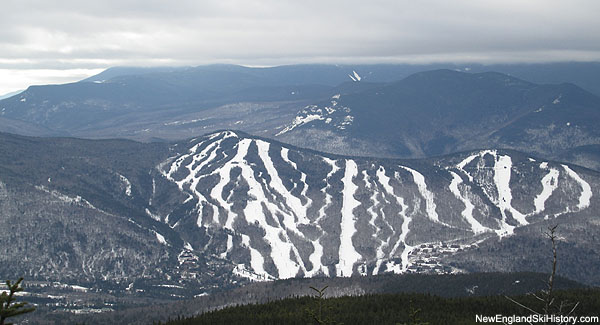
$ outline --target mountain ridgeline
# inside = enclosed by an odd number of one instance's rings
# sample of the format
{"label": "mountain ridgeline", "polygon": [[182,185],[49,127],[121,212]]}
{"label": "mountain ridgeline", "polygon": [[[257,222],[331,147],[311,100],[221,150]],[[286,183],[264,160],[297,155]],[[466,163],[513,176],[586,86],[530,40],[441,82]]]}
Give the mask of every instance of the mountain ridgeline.
{"label": "mountain ridgeline", "polygon": [[2,249],[0,275],[23,274],[34,280],[67,282],[98,290],[117,290],[144,295],[164,292],[168,295],[191,296],[251,281],[303,277],[369,275],[388,273],[456,273],[478,271],[540,271],[548,264],[549,246],[540,229],[552,224],[560,223],[561,274],[588,284],[600,284],[600,277],[591,271],[600,265],[595,249],[600,246],[598,206],[600,174],[577,166],[543,160],[511,150],[480,150],[420,160],[376,159],[334,155],[303,149],[236,131],[222,131],[176,143],[142,143],[120,140],[80,140],[64,138],[41,139],[2,134],[0,165],[0,227],[10,230],[0,239]]}
{"label": "mountain ridgeline", "polygon": [[[547,85],[538,85],[499,73],[464,73],[448,70],[438,70],[414,74],[400,81],[378,85],[368,84],[352,87],[350,92],[342,85],[330,99],[306,106],[274,137],[282,141],[310,148],[321,148],[326,151],[371,156],[426,157],[482,148],[500,148],[513,149],[544,157],[559,157],[569,150],[600,143],[600,132],[596,126],[600,118],[600,98],[593,95],[571,84]],[[592,148],[582,150],[595,155]]]}
{"label": "mountain ridgeline", "polygon": [[[352,66],[308,65],[255,68],[227,65],[218,65],[182,68],[114,68],[80,82],[61,85],[33,86],[19,94],[0,101],[0,131],[38,136],[71,136],[87,138],[124,138],[146,141],[175,141],[223,129],[234,129],[303,147],[336,154],[400,158],[420,158],[486,148],[501,148],[522,151],[547,159],[566,161],[600,171],[600,132],[596,126],[600,123],[600,97],[577,86],[582,84],[588,89],[600,89],[600,79],[588,74],[599,66],[573,64],[572,68],[580,74],[558,73],[568,70],[568,66],[550,65],[536,67],[518,66],[463,67],[438,65],[424,66],[389,65]],[[541,83],[537,84],[514,77],[521,75]],[[494,68],[514,75],[490,72]]]}
{"label": "mountain ridgeline", "polygon": [[281,144],[228,131],[193,140],[188,150],[162,163],[159,169],[162,176],[176,185],[186,195],[184,211],[157,210],[160,219],[174,229],[204,228],[207,235],[202,242],[190,243],[193,248],[199,246],[235,263],[238,274],[261,279],[271,279],[321,275],[330,276],[371,275],[389,272],[462,272],[461,267],[452,265],[445,257],[479,248],[481,243],[491,238],[495,240],[518,234],[524,227],[567,220],[567,216],[589,216],[596,221],[592,206],[597,179],[595,173],[584,176],[588,171],[567,165],[540,161],[517,152],[497,150],[485,150],[432,159],[403,161],[333,156],[292,148]]}

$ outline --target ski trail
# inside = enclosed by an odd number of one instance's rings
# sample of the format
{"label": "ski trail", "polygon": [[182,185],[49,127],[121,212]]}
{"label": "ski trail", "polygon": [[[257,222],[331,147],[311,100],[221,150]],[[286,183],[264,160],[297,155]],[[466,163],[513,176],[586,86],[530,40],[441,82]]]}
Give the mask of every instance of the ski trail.
{"label": "ski trail", "polygon": [[567,172],[570,177],[577,181],[582,188],[582,191],[580,195],[579,200],[577,207],[580,210],[584,209],[590,206],[592,194],[591,188],[589,184],[584,180],[574,171],[567,166],[563,164],[562,166]]}
{"label": "ski trail", "polygon": [[346,164],[345,173],[342,181],[344,185],[343,192],[342,215],[339,254],[339,261],[336,266],[337,276],[344,276],[348,277],[352,275],[353,265],[362,257],[356,251],[352,242],[352,238],[356,231],[355,226],[355,217],[352,210],[361,204],[353,196],[358,188],[351,180],[358,175],[358,171],[356,163],[352,160],[346,160]]}
{"label": "ski trail", "polygon": [[264,269],[264,259],[260,252],[254,248],[250,244],[250,238],[248,235],[242,234],[242,244],[250,250],[251,259],[250,264],[255,273],[262,275],[268,274]]}
{"label": "ski trail", "polygon": [[[220,181],[211,189],[210,196],[219,203],[220,207],[225,209],[227,218],[224,227],[233,231],[233,223],[237,215],[231,211],[232,204],[226,201],[222,197],[224,187],[230,182],[230,172],[233,167],[240,165],[247,153],[251,141],[249,139],[245,139],[237,143],[237,152],[235,156],[215,172],[220,176]],[[214,218],[218,220],[218,213]]]}
{"label": "ski trail", "polygon": [[[190,149],[187,154],[183,155],[172,164],[169,171],[163,174],[166,178],[176,183],[181,192],[185,192],[185,186],[189,184],[189,191],[192,192],[191,198],[195,196],[198,200],[197,206],[198,214],[197,224],[200,228],[205,222],[202,218],[204,205],[211,205],[204,196],[197,189],[198,182],[207,175],[196,176],[201,174],[203,168],[216,158],[217,153],[220,148],[221,142],[225,139],[234,136],[233,133],[227,132],[226,133],[213,135],[210,139],[213,139],[222,134],[222,138],[211,143],[198,153],[198,149],[206,142],[200,142]],[[188,165],[184,166],[189,172],[186,177],[178,181],[172,176],[180,169],[183,162],[190,156],[194,157]],[[213,218],[212,223],[218,223],[218,216],[214,211],[217,208],[213,208]]]}
{"label": "ski trail", "polygon": [[495,167],[494,181],[498,192],[498,198],[497,202],[499,207],[502,211],[510,211],[513,218],[518,221],[521,225],[525,225],[529,224],[526,219],[525,215],[516,210],[511,204],[512,199],[512,195],[510,187],[510,182],[512,166],[512,161],[510,156],[502,155],[497,157]]}
{"label": "ski trail", "polygon": [[[559,170],[552,168],[550,168],[548,173],[542,178],[541,182],[543,187],[542,191],[534,200],[535,211],[532,213],[535,214],[539,213],[545,210],[545,203],[549,198],[558,186]],[[544,169],[548,169],[547,163],[541,163],[540,168]]]}
{"label": "ski trail", "polygon": [[[290,230],[294,232],[299,232],[296,228],[293,220],[293,216],[285,211],[280,211],[276,205],[267,200],[263,187],[254,177],[254,171],[249,162],[244,160],[237,166],[241,168],[241,177],[247,182],[249,187],[248,194],[250,198],[247,201],[244,211],[244,215],[248,223],[257,225],[265,231],[264,237],[271,248],[271,257],[278,271],[278,277],[282,279],[294,277],[298,274],[299,269],[306,273],[302,260],[298,251],[291,241],[286,231],[286,223],[290,224]],[[278,227],[269,225],[263,210],[263,202],[272,215],[277,215],[278,212],[284,216],[284,225],[281,225],[277,219]],[[253,140],[249,139],[245,139],[240,142],[240,147],[247,149]],[[292,261],[290,254],[295,256],[297,262]],[[259,152],[265,149],[265,145],[261,145]]]}
{"label": "ski trail", "polygon": [[312,203],[312,200],[306,195],[308,188],[308,183],[306,183],[306,181],[307,175],[298,168],[296,163],[291,160],[288,155],[289,151],[288,147],[287,149],[282,147],[281,152],[281,156],[284,161],[292,166],[296,171],[300,172],[301,176],[300,181],[301,181],[303,185],[303,190],[302,188],[301,194],[307,201],[307,202],[304,206],[306,210]]}
{"label": "ski trail", "polygon": [[[329,184],[329,180],[332,175],[340,169],[336,164],[336,161],[329,159],[323,156],[322,158],[324,162],[331,166],[331,171],[327,175],[325,180],[327,185],[321,190],[325,196],[325,202],[319,210],[317,219],[312,223],[323,233],[322,229],[319,223],[325,216],[325,210],[331,205],[332,201],[332,197],[327,190],[332,186]],[[323,248],[320,242],[322,235],[313,243],[314,252],[309,256],[309,259],[313,265],[313,269],[308,272],[311,276],[321,271],[327,276],[329,276],[329,270],[323,266],[321,261],[323,254]]]}
{"label": "ski trail", "polygon": [[408,256],[409,252],[414,248],[406,243],[406,238],[410,230],[409,227],[412,218],[407,216],[406,213],[408,206],[405,205],[403,198],[395,195],[392,187],[390,184],[390,178],[386,175],[383,167],[380,167],[377,172],[377,177],[379,182],[383,187],[386,193],[395,198],[398,204],[401,208],[399,214],[403,220],[401,228],[401,232],[398,240],[394,246],[389,254],[390,257],[393,257],[396,253],[397,249],[399,248],[400,244],[404,244],[404,249],[401,255],[402,265],[400,272],[405,272],[409,265]]}
{"label": "ski trail", "polygon": [[366,170],[363,170],[363,178],[367,188],[372,194],[370,198],[372,205],[367,209],[367,213],[371,216],[369,223],[375,230],[373,237],[375,240],[379,241],[376,251],[376,265],[371,275],[376,275],[378,272],[382,261],[384,257],[384,253],[383,249],[386,243],[380,238],[381,228],[377,226],[375,222],[378,216],[376,209],[380,204],[377,198],[378,191],[377,193],[376,185],[371,183],[371,179],[367,174]]}
{"label": "ski trail", "polygon": [[463,182],[462,178],[454,172],[450,171],[453,177],[452,181],[449,187],[451,192],[453,193],[455,197],[462,201],[466,208],[460,213],[470,225],[471,229],[475,234],[485,232],[489,230],[489,228],[485,227],[474,218],[473,215],[474,206],[471,202],[467,197],[462,195],[460,190],[458,186]]}
{"label": "ski trail", "polygon": [[[308,224],[310,222],[306,215],[306,206],[304,206],[299,198],[292,195],[283,184],[283,183],[268,153],[270,146],[268,142],[257,140],[256,142],[258,149],[259,156],[263,163],[271,180],[269,185],[276,191],[283,196],[284,200],[292,215],[296,215],[298,219],[298,223]],[[284,223],[287,228],[291,229],[295,228],[296,220],[286,218]],[[298,231],[298,235],[304,236]]]}
{"label": "ski trail", "polygon": [[436,205],[434,201],[434,196],[432,192],[428,190],[425,180],[423,175],[417,171],[408,167],[400,166],[402,168],[408,171],[412,174],[414,181],[417,186],[418,190],[421,195],[425,200],[426,210],[428,216],[432,221],[446,225],[447,225],[439,220],[439,217],[436,211]]}

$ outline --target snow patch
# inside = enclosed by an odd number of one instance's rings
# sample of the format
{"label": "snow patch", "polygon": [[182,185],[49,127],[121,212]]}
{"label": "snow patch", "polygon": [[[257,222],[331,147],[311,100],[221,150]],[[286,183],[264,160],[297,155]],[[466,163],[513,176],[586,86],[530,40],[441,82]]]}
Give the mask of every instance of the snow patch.
{"label": "snow patch", "polygon": [[352,81],[357,82],[361,81],[362,78],[361,77],[357,72],[353,70],[352,74],[347,75],[351,78]]}
{"label": "snow patch", "polygon": [[226,251],[220,254],[221,259],[222,258],[226,258],[227,256],[231,251],[233,247],[233,236],[229,234],[228,235],[227,242]]}
{"label": "snow patch", "polygon": [[559,103],[560,103],[560,98],[561,100],[562,95],[558,95],[560,96],[558,97],[557,98],[553,100],[552,104],[556,104],[555,105]]}
{"label": "snow patch", "polygon": [[125,194],[130,197],[131,197],[132,192],[132,188],[131,183],[126,177],[120,174],[117,175],[121,178],[120,179],[125,186]]}
{"label": "snow patch", "polygon": [[165,126],[178,126],[182,125],[195,123],[207,120],[210,118],[198,118],[200,119],[195,119],[183,121],[177,121],[169,122],[162,124]]}
{"label": "snow patch", "polygon": [[155,234],[157,239],[161,244],[166,245],[167,245],[167,241],[166,241],[165,237],[158,233],[159,232],[154,231]]}
{"label": "snow patch", "polygon": [[275,279],[267,274],[259,274],[247,269],[245,265],[243,264],[237,264],[232,271],[233,274],[237,276],[242,277],[254,282],[272,281],[275,280]]}
{"label": "snow patch", "polygon": [[167,284],[161,284],[159,285],[154,285],[155,287],[170,288],[181,289],[185,289],[185,287],[177,285]]}
{"label": "snow patch", "polygon": [[161,217],[160,216],[153,213],[147,208],[145,210],[146,214],[152,218],[153,219],[157,221],[161,221]]}
{"label": "snow patch", "polygon": [[309,114],[305,116],[296,116],[294,120],[295,121],[292,121],[291,125],[287,126],[281,131],[276,134],[276,136],[279,136],[288,132],[301,125],[309,123],[316,120],[321,120],[325,119],[321,116],[317,114]]}

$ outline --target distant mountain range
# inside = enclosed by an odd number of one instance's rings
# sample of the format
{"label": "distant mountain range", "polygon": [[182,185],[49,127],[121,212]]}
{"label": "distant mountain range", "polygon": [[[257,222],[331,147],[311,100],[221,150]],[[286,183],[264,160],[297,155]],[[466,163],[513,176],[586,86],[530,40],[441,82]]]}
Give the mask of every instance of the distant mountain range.
{"label": "distant mountain range", "polygon": [[223,131],[176,143],[141,143],[125,140],[83,140],[67,138],[40,139],[0,133],[0,228],[5,230],[0,239],[0,278],[21,274],[44,285],[69,284],[96,296],[107,290],[124,294],[171,298],[175,296],[190,297],[251,281],[300,277],[368,275],[387,273],[454,273],[483,271],[547,270],[550,247],[540,230],[550,224],[560,224],[560,274],[587,284],[600,284],[600,279],[594,271],[600,264],[596,250],[600,247],[598,214],[600,174],[584,168],[544,160],[511,150],[478,150],[419,160],[375,159],[326,154],[232,131]]}
{"label": "distant mountain range", "polygon": [[9,98],[13,96],[17,95],[23,91],[24,90],[17,90],[19,91],[14,91],[9,93],[3,94],[5,95],[0,95],[0,100],[2,99]]}
{"label": "distant mountain range", "polygon": [[[404,158],[419,158],[484,148],[503,148],[524,151],[545,158],[565,161],[600,170],[599,151],[600,98],[569,82],[574,82],[600,94],[600,65],[595,63],[566,63],[539,65],[449,66],[371,65],[353,66],[311,65],[253,68],[229,65],[171,68],[113,68],[80,82],[62,85],[34,86],[15,96],[0,101],[0,130],[18,134],[40,136],[72,136],[88,138],[126,138],[147,141],[173,141],[222,129],[236,129],[303,147],[339,154]],[[512,76],[490,72],[476,72],[489,69],[510,72]],[[514,77],[523,76],[543,84],[537,84]]]}
{"label": "distant mountain range", "polygon": [[338,93],[327,100],[306,106],[285,128],[276,135],[277,139],[304,147],[317,148],[330,152],[399,157],[425,157],[481,148],[509,148],[547,157],[558,157],[568,150],[588,145],[600,145],[600,98],[571,84],[547,85],[538,85],[498,73],[464,73],[448,70],[436,70],[412,75],[400,81],[378,85],[366,84],[352,87],[349,92],[343,85],[338,88]]}

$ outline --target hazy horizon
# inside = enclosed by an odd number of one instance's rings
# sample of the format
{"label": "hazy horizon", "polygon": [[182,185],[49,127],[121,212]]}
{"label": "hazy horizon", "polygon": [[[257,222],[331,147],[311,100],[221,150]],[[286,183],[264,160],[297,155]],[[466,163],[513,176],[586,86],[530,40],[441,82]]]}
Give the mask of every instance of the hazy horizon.
{"label": "hazy horizon", "polygon": [[379,0],[368,3],[356,1],[310,1],[300,2],[265,0],[261,1],[180,1],[177,6],[161,1],[113,0],[94,3],[66,0],[56,2],[7,0],[0,15],[0,43],[3,49],[0,55],[0,94],[23,89],[30,85],[72,82],[96,74],[109,67],[122,66],[193,66],[217,63],[263,66],[316,63],[337,64],[395,63],[399,64],[462,63],[496,64],[501,63],[537,63],[575,61],[580,62],[600,61],[600,34],[592,32],[600,29],[600,22],[595,16],[600,10],[600,3],[593,1],[449,1],[436,0],[423,2]]}

